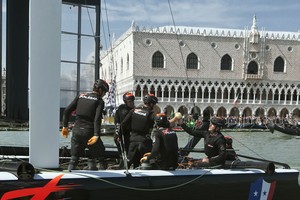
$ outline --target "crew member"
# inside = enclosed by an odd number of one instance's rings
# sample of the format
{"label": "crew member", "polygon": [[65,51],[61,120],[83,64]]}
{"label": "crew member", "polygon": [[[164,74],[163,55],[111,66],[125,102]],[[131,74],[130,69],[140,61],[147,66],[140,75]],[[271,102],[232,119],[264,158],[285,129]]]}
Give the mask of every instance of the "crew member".
{"label": "crew member", "polygon": [[154,94],[148,94],[143,97],[144,104],[142,106],[132,109],[121,123],[121,128],[125,130],[128,125],[131,125],[131,132],[129,148],[128,153],[128,160],[129,158],[128,167],[130,167],[132,163],[134,168],[138,167],[140,163],[140,159],[142,158],[144,154],[151,151],[152,147],[151,132],[153,128],[154,122],[154,118],[155,116],[153,110],[154,104],[155,106],[158,101]]}
{"label": "crew member", "polygon": [[68,171],[75,169],[78,164],[79,157],[84,155],[84,149],[87,148],[89,149],[88,167],[89,170],[97,170],[96,159],[99,159],[100,164],[104,165],[104,154],[105,148],[102,141],[100,137],[100,131],[104,106],[103,96],[109,91],[109,86],[106,81],[99,79],[94,82],[93,91],[88,93],[83,93],[79,95],[68,105],[64,111],[63,117],[63,121],[62,136],[66,138],[69,136],[68,125],[69,118],[71,113],[76,110],[76,117],[75,124],[72,130],[71,147],[71,160],[68,167]]}
{"label": "crew member", "polygon": [[[201,139],[201,137],[196,137],[194,136],[186,145],[180,152],[180,158],[179,162],[181,161],[182,157],[187,156],[188,156],[190,152],[187,150],[192,149],[198,144],[198,143]],[[207,109],[206,108],[203,112],[203,117],[202,124],[201,126],[196,128],[198,130],[208,130],[210,122],[210,111]]]}
{"label": "crew member", "polygon": [[170,128],[170,124],[165,114],[164,113],[160,113],[156,115],[155,120],[155,127],[153,130],[152,134],[153,146],[150,154],[146,154],[141,160],[141,162],[149,163],[154,168],[152,169],[172,170],[176,169],[178,165],[178,141],[177,136],[175,131],[174,131]]}
{"label": "crew member", "polygon": [[239,159],[234,149],[232,144],[233,142],[232,138],[229,136],[224,136],[226,141],[226,149],[227,151],[226,160],[232,161],[236,160],[240,160]]}
{"label": "crew member", "polygon": [[[120,160],[125,159],[122,157],[122,153],[127,154],[129,146],[129,141],[131,129],[131,124],[130,124],[122,129],[121,129],[120,125],[122,121],[123,121],[130,110],[134,108],[134,102],[135,98],[133,94],[129,92],[126,92],[123,96],[123,100],[124,104],[121,104],[116,111],[114,119],[115,125],[115,129],[116,131],[114,137],[114,141],[118,149],[119,157],[120,155]],[[123,168],[124,164],[123,161],[120,161],[119,168]]]}
{"label": "crew member", "polygon": [[183,122],[176,116],[172,119],[176,118],[175,119],[187,133],[196,137],[204,138],[204,147],[205,153],[207,157],[206,157],[202,159],[198,162],[194,162],[193,167],[206,167],[210,166],[223,165],[225,164],[226,156],[226,142],[224,137],[220,130],[224,125],[224,121],[222,118],[218,117],[213,117],[210,121],[209,129],[207,130],[201,130],[189,128],[186,124],[180,124]]}

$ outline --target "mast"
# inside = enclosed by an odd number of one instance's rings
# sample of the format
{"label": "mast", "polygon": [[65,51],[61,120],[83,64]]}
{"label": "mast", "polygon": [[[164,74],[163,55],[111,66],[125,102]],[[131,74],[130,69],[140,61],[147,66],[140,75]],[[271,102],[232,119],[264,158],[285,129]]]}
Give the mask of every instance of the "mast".
{"label": "mast", "polygon": [[29,139],[29,162],[34,166],[40,168],[59,168],[59,118],[60,96],[60,71],[61,49],[61,10],[62,0],[30,0],[29,25],[29,70]]}
{"label": "mast", "polygon": [[95,80],[99,79],[100,77],[99,71],[100,63],[100,27],[101,5],[101,0],[99,0],[99,5],[96,5],[96,23],[95,40]]}

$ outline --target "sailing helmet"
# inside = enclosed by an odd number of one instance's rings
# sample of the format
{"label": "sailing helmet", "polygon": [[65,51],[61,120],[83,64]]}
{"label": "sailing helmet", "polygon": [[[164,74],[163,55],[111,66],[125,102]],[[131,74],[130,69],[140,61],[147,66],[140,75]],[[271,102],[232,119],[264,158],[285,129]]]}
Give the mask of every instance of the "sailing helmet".
{"label": "sailing helmet", "polygon": [[159,127],[161,127],[168,128],[169,126],[170,125],[168,120],[165,114],[163,113],[158,113],[154,118],[155,124]]}
{"label": "sailing helmet", "polygon": [[211,118],[210,122],[216,126],[219,127],[223,127],[225,125],[224,120],[220,117],[214,117],[212,118]]}
{"label": "sailing helmet", "polygon": [[203,112],[203,119],[208,120],[210,119],[210,110],[206,108]]}
{"label": "sailing helmet", "polygon": [[123,100],[125,104],[127,101],[134,101],[135,99],[135,95],[134,97],[133,93],[129,92],[126,92],[123,96]]}
{"label": "sailing helmet", "polygon": [[99,79],[95,81],[93,88],[94,91],[98,91],[101,87],[102,91],[107,92],[109,91],[109,86],[108,84],[105,80]]}
{"label": "sailing helmet", "polygon": [[159,102],[158,101],[157,97],[155,97],[155,95],[150,93],[151,94],[146,94],[143,99],[143,101],[145,104],[149,104],[152,103],[154,105]]}
{"label": "sailing helmet", "polygon": [[233,142],[232,138],[229,136],[224,136],[225,140],[226,140],[226,144],[231,146]]}

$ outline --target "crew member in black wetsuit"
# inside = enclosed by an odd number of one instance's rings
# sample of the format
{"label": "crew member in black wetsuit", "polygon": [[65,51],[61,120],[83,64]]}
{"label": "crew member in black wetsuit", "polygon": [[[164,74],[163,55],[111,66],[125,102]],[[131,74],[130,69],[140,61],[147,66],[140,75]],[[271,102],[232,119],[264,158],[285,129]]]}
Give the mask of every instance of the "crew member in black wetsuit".
{"label": "crew member in black wetsuit", "polygon": [[[198,143],[201,139],[201,137],[196,137],[194,136],[180,152],[180,158],[179,163],[183,156],[188,156],[190,152],[186,150],[191,149],[193,149]],[[208,130],[210,122],[210,111],[207,109],[206,108],[203,112],[203,117],[202,124],[201,126],[196,129],[198,130]]]}
{"label": "crew member in black wetsuit", "polygon": [[153,146],[150,154],[146,154],[141,160],[141,163],[149,163],[153,168],[154,169],[171,170],[175,170],[177,168],[178,164],[178,139],[175,131],[174,131],[170,128],[170,124],[165,114],[164,113],[160,113],[156,115],[155,120],[155,127],[153,130],[152,134]]}
{"label": "crew member in black wetsuit", "polygon": [[[205,131],[206,130],[199,130],[190,128],[185,124],[181,124],[181,126],[187,133],[196,137],[204,138],[204,144],[206,157],[197,162],[196,162],[191,166],[194,167],[206,167],[219,165],[223,165],[225,164],[226,156],[226,141],[223,135],[220,131],[221,127],[223,127],[225,123],[223,119],[218,117],[213,117],[210,121],[209,129]],[[178,118],[174,117],[179,123],[178,122],[179,125],[181,120],[178,119]]]}
{"label": "crew member in black wetsuit", "polygon": [[[116,111],[114,119],[116,132],[115,133],[114,137],[114,141],[118,149],[118,152],[120,157],[119,168],[123,168],[124,166],[122,155],[122,153],[123,153],[127,154],[129,147],[130,136],[131,128],[131,124],[130,124],[122,129],[121,129],[120,125],[122,121],[123,121],[130,110],[134,108],[134,102],[135,98],[133,94],[129,92],[126,92],[123,96],[123,98],[124,104],[121,104]],[[124,151],[126,152],[122,152],[122,150]],[[122,149],[121,147],[122,144]]]}
{"label": "crew member in black wetsuit", "polygon": [[137,107],[131,110],[126,117],[121,123],[121,128],[125,130],[128,125],[131,125],[131,132],[129,148],[128,153],[128,168],[133,164],[133,168],[138,167],[140,163],[140,159],[142,158],[144,154],[151,151],[152,147],[151,132],[153,128],[154,122],[154,118],[155,116],[153,110],[154,105],[158,102],[157,98],[152,94],[146,94],[143,99],[144,103],[141,107]]}
{"label": "crew member in black wetsuit", "polygon": [[80,156],[83,156],[85,147],[89,149],[88,170],[97,170],[96,163],[96,159],[99,159],[101,165],[104,161],[104,154],[105,148],[102,141],[100,137],[100,131],[102,118],[102,114],[104,107],[104,102],[102,98],[109,90],[109,86],[106,81],[99,79],[94,83],[93,92],[87,93],[83,93],[78,96],[68,105],[64,111],[63,118],[63,124],[62,133],[63,137],[67,137],[69,133],[67,128],[69,119],[71,113],[76,110],[76,117],[75,124],[72,130],[71,147],[71,160],[67,170],[71,171],[77,167]]}
{"label": "crew member in black wetsuit", "polygon": [[227,151],[226,160],[232,161],[239,160],[239,159],[234,149],[232,143],[233,145],[233,141],[232,138],[228,136],[224,136],[226,141],[226,147]]}

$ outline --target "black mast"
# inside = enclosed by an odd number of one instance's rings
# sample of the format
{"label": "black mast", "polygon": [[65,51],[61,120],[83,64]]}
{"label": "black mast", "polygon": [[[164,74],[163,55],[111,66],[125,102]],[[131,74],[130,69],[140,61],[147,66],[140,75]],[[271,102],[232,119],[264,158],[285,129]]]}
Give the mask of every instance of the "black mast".
{"label": "black mast", "polygon": [[95,80],[99,79],[100,77],[99,69],[100,65],[100,27],[101,5],[101,0],[99,0],[99,5],[96,5],[96,24],[95,41]]}

